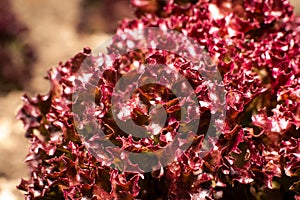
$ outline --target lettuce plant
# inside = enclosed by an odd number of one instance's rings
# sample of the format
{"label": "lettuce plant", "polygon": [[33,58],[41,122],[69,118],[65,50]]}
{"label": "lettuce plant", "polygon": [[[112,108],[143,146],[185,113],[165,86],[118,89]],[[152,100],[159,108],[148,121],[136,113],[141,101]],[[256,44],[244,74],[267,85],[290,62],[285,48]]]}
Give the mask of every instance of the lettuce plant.
{"label": "lettuce plant", "polygon": [[[131,0],[136,10],[136,19],[123,21],[117,32],[129,32],[136,29],[151,27],[174,30],[194,39],[207,53],[221,75],[226,94],[226,116],[222,124],[217,124],[218,119],[211,119],[213,110],[211,97],[203,79],[203,75],[194,70],[196,66],[177,55],[153,49],[137,49],[123,54],[114,59],[99,78],[96,73],[89,77],[89,84],[83,84],[78,75],[83,65],[92,73],[97,66],[90,48],[86,48],[71,59],[48,72],[51,89],[48,94],[32,98],[27,95],[23,96],[24,104],[18,115],[25,125],[26,135],[31,144],[26,161],[29,166],[31,175],[29,180],[22,180],[18,188],[25,191],[25,199],[197,199],[300,199],[300,86],[300,55],[300,18],[294,15],[292,6],[285,0],[270,0],[266,1],[254,0],[172,0],[168,1],[154,0]],[[188,81],[199,101],[199,112],[187,116],[186,129],[196,120],[197,114],[201,117],[198,128],[192,141],[186,150],[167,165],[149,172],[120,170],[114,161],[114,166],[104,158],[97,157],[77,131],[82,120],[72,106],[81,100],[83,112],[95,115],[97,120],[86,118],[84,123],[99,124],[106,138],[121,149],[138,153],[154,151],[165,146],[175,138],[176,132],[180,126],[180,116],[185,113],[172,91],[160,85],[150,84],[141,87],[130,96],[129,109],[119,113],[125,118],[130,117],[137,125],[146,126],[151,124],[149,117],[151,102],[155,101],[163,106],[168,118],[162,131],[152,137],[146,138],[136,137],[136,133],[126,134],[114,119],[112,112],[113,108],[111,98],[118,81],[141,63],[171,65]],[[206,133],[211,120],[222,130],[218,134],[205,141]],[[84,91],[93,95],[96,107],[90,107],[83,97],[74,95],[78,91]],[[94,129],[87,125],[85,138],[92,138],[96,141]],[[171,79],[166,70],[153,73],[150,66],[150,79],[153,74]],[[110,147],[103,144],[96,151],[105,151],[114,156]],[[131,44],[132,38],[126,35],[120,39],[122,44]],[[114,52],[121,47],[117,45],[108,47],[109,52]],[[136,166],[134,159],[126,158],[131,166]],[[129,74],[127,81],[131,82],[137,77]],[[118,98],[125,98],[125,93],[120,92]],[[183,143],[190,138],[180,138]],[[208,145],[206,141],[215,141]],[[145,165],[151,164],[145,160]],[[119,159],[112,156],[112,160]]]}

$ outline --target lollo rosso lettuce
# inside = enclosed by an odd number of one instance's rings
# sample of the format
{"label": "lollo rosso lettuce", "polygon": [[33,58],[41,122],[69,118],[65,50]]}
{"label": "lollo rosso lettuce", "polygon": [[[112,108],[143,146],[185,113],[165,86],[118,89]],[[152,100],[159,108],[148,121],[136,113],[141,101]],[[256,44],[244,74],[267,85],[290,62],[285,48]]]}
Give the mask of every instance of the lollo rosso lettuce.
{"label": "lollo rosso lettuce", "polygon": [[[228,0],[224,1],[212,0],[172,0],[168,1],[152,0],[132,0],[132,4],[136,11],[136,18],[131,20],[126,19],[121,23],[113,40],[118,44],[107,47],[111,57],[94,56],[90,48],[86,48],[68,61],[49,71],[47,76],[52,87],[48,94],[31,97],[24,95],[24,105],[17,115],[23,122],[31,145],[26,159],[31,173],[29,180],[22,180],[18,188],[26,192],[26,199],[213,199],[300,199],[300,55],[300,18],[294,15],[292,6],[285,0]],[[174,30],[194,40],[211,59],[198,66],[179,55],[153,48],[139,48],[119,54],[113,54],[131,44],[134,39],[129,33],[134,30],[144,29],[153,27],[162,30]],[[154,68],[158,65],[172,66],[190,85],[194,92],[185,95],[183,103],[176,96],[174,90],[158,84],[146,84],[133,91],[128,98],[127,92],[138,76],[130,73],[144,64],[149,72],[145,79],[159,78],[160,82],[172,80],[176,76],[168,72],[168,68]],[[131,157],[119,157],[116,148],[112,148],[112,144],[122,150],[139,154],[149,154],[167,147],[177,136],[183,121],[186,132],[191,132],[191,124],[196,124],[198,128],[192,136],[178,137],[178,149],[182,150],[173,160],[169,160],[167,165],[159,165],[162,159],[167,158],[168,154],[156,155],[149,160],[137,160]],[[221,77],[225,93],[223,102],[217,102],[209,90],[205,75],[214,76],[217,72],[208,70],[212,61]],[[144,138],[133,131],[128,134],[126,124],[122,128],[121,123],[130,119],[138,126],[147,127],[154,134]],[[174,38],[168,36],[164,38],[169,49],[182,45],[189,50],[187,43],[176,43]],[[215,105],[225,106],[225,119],[211,117],[218,111]],[[189,107],[192,95],[196,95],[199,104],[196,110]],[[128,84],[128,88],[119,91],[115,97],[117,100],[113,106],[114,91],[122,84]],[[98,66],[110,60],[100,77],[95,71]],[[86,84],[80,78],[83,66],[87,67],[84,72],[90,75]],[[91,106],[84,95],[77,95],[79,91],[92,96],[95,105]],[[165,121],[160,130],[156,132],[155,120]],[[214,124],[216,134],[206,135],[211,123]],[[195,58],[202,59],[203,51],[192,50]],[[99,126],[105,136],[101,138],[92,126]],[[177,88],[182,91],[186,90],[186,86],[181,81]],[[151,171],[142,170],[152,164],[157,167]],[[132,170],[127,170],[120,164],[125,161]],[[198,67],[205,69],[202,74],[195,70]],[[148,34],[154,41],[160,36]],[[156,107],[152,109],[154,104],[161,105],[163,109]],[[120,121],[119,123],[113,113],[114,109]],[[122,104],[122,99],[128,99],[127,103]],[[79,110],[73,106],[79,103]],[[160,116],[154,119],[151,114]],[[79,132],[84,129],[84,136]]]}

